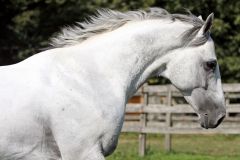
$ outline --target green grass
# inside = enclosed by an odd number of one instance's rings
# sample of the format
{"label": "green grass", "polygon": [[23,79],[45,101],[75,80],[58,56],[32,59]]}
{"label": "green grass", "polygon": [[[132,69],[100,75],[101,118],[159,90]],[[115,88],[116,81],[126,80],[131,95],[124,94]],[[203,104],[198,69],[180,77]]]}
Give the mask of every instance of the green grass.
{"label": "green grass", "polygon": [[123,133],[120,137],[118,146],[115,152],[111,156],[106,159],[109,160],[193,160],[191,159],[198,160],[240,160],[240,135],[173,135],[172,146],[173,150],[169,153],[166,153],[163,147],[164,137],[163,135],[156,135],[152,134],[147,136],[147,151],[146,156],[142,158],[138,156],[138,134],[129,134]]}

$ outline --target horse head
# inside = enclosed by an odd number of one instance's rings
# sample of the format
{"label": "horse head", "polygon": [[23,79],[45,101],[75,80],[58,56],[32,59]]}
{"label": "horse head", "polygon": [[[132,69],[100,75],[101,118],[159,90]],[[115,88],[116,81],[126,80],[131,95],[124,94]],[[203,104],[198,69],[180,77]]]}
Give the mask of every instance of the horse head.
{"label": "horse head", "polygon": [[[224,118],[226,113],[224,96],[221,83],[221,78],[214,47],[214,43],[209,34],[213,19],[213,14],[210,14],[207,19],[199,30],[196,34],[194,39],[188,43],[185,47],[175,50],[172,54],[173,58],[166,64],[166,70],[161,74],[166,77],[180,90],[187,102],[191,105],[198,115],[201,126],[205,128],[214,128],[218,126]],[[206,43],[199,45],[197,41],[202,41],[205,37]]]}

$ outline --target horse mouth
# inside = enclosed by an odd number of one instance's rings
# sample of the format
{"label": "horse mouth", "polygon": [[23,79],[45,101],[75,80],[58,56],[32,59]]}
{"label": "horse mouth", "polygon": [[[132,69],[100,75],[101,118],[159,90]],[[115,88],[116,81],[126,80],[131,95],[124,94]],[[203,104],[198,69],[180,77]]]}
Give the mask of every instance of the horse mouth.
{"label": "horse mouth", "polygon": [[222,124],[220,123],[224,120],[225,116],[225,115],[221,117],[217,122],[214,128],[215,128],[220,124]]}

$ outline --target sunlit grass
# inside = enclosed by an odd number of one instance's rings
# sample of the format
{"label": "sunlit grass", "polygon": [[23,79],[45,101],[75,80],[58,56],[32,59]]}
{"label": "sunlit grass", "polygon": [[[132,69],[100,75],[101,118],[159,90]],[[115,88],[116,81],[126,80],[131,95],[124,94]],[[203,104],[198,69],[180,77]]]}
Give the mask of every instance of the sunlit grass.
{"label": "sunlit grass", "polygon": [[142,158],[138,156],[138,134],[125,134],[120,135],[119,143],[118,147],[114,154],[107,158],[107,160],[167,160],[193,160],[191,159],[198,160],[240,160],[240,135],[173,135],[172,148],[172,152],[166,153],[164,149],[164,136],[162,135],[151,134],[147,136],[147,151],[146,156]]}

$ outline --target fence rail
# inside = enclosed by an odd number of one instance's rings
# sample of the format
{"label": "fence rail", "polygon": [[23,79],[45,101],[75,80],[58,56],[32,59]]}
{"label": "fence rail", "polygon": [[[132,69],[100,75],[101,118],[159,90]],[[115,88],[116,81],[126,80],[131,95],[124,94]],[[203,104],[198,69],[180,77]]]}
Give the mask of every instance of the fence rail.
{"label": "fence rail", "polygon": [[139,155],[144,156],[146,148],[146,134],[152,133],[156,133],[165,134],[165,147],[166,151],[171,151],[171,135],[174,134],[240,134],[240,84],[223,84],[223,88],[226,100],[227,112],[227,116],[220,126],[215,129],[208,129],[208,130],[201,128],[196,117],[195,113],[191,107],[186,103],[181,95],[177,89],[171,85],[160,85],[154,86],[144,85],[136,94],[139,100],[132,103],[127,104],[125,120],[122,132],[132,132],[139,133]]}

